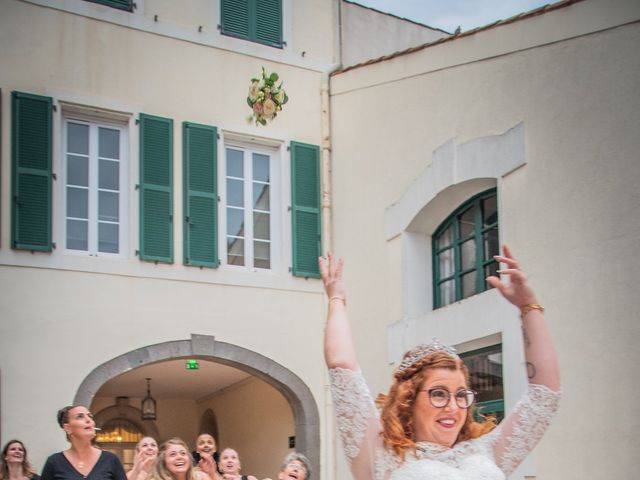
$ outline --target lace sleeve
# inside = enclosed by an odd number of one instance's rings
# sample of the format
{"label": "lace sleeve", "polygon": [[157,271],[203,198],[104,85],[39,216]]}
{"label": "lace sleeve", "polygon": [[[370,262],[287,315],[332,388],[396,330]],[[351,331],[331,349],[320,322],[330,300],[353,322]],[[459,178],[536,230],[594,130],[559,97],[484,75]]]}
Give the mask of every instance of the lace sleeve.
{"label": "lace sleeve", "polygon": [[536,445],[550,424],[551,420],[558,408],[561,392],[554,391],[543,385],[529,384],[528,390],[509,415],[489,436],[492,440],[494,453],[497,464],[506,476],[510,475]]}
{"label": "lace sleeve", "polygon": [[357,457],[367,457],[358,459],[358,464],[369,464],[374,457],[372,448],[380,431],[379,415],[361,372],[338,368],[334,368],[329,370],[337,423],[345,453],[350,463]]}

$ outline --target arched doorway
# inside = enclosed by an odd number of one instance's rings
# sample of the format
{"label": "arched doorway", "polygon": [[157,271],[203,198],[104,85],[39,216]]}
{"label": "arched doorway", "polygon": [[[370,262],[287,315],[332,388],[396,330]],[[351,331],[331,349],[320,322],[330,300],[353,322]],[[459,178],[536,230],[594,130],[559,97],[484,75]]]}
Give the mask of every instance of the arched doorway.
{"label": "arched doorway", "polygon": [[212,361],[234,367],[260,379],[279,391],[288,403],[293,414],[295,426],[296,449],[305,452],[310,460],[314,471],[320,476],[319,448],[320,444],[319,417],[317,405],[307,385],[296,375],[285,367],[262,355],[238,346],[222,342],[217,342],[213,336],[192,334],[190,339],[166,342],[137,349],[110,360],[95,368],[82,382],[75,396],[74,404],[90,405],[98,389],[107,381],[131,369],[171,359],[192,358]]}

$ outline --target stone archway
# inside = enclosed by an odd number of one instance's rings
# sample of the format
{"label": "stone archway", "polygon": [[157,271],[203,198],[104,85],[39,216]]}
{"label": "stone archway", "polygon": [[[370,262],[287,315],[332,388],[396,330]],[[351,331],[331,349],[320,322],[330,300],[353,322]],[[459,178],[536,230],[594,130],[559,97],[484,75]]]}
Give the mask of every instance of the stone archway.
{"label": "stone archway", "polygon": [[129,370],[153,363],[173,359],[187,357],[213,361],[242,370],[268,383],[285,397],[293,412],[295,426],[296,448],[306,453],[310,460],[314,473],[320,477],[320,436],[318,408],[309,388],[297,375],[267,357],[236,345],[216,341],[214,336],[193,334],[189,340],[171,341],[143,347],[129,352],[112,359],[95,368],[82,382],[74,398],[74,404],[90,405],[98,389],[107,381]]}

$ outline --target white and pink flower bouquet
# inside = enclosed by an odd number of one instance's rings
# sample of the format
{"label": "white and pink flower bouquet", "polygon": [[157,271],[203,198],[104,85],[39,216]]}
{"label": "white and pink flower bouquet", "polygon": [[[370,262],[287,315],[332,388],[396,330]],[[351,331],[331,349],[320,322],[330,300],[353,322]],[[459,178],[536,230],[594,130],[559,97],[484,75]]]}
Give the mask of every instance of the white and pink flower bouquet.
{"label": "white and pink flower bouquet", "polygon": [[252,110],[252,114],[246,119],[250,123],[260,124],[264,126],[269,121],[273,120],[282,109],[283,105],[287,103],[288,97],[285,91],[282,87],[283,83],[277,84],[279,77],[276,71],[268,74],[263,66],[262,71],[261,78],[252,78],[247,97],[247,102]]}

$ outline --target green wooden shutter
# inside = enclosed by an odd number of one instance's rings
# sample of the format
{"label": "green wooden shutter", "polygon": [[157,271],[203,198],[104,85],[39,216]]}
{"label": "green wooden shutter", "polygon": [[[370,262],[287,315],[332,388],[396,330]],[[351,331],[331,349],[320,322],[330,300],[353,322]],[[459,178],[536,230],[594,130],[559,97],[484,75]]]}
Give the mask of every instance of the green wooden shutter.
{"label": "green wooden shutter", "polygon": [[291,142],[290,150],[291,154],[292,206],[293,261],[292,272],[294,276],[319,278],[318,258],[321,254],[321,220],[320,197],[320,173],[319,146],[295,142]]}
{"label": "green wooden shutter", "polygon": [[276,47],[282,49],[282,0],[221,0],[221,33],[227,35]]}
{"label": "green wooden shutter", "polygon": [[52,204],[51,200],[52,180],[52,98],[13,91],[12,96],[12,247],[18,249],[48,251],[52,250],[51,229]]}
{"label": "green wooden shutter", "polygon": [[221,33],[245,39],[249,39],[249,0],[221,0]]}
{"label": "green wooden shutter", "polygon": [[140,247],[139,254],[141,260],[164,262],[173,263],[173,199],[172,178],[173,146],[173,120],[141,113],[139,122],[140,128]]}
{"label": "green wooden shutter", "polygon": [[110,7],[127,11],[132,12],[133,10],[133,0],[88,0],[88,1],[105,5]]}
{"label": "green wooden shutter", "polygon": [[275,47],[282,48],[282,0],[256,0],[255,9],[255,41]]}
{"label": "green wooden shutter", "polygon": [[212,126],[183,122],[183,183],[184,237],[184,263],[188,265],[212,267],[218,267],[217,241],[217,129]]}

